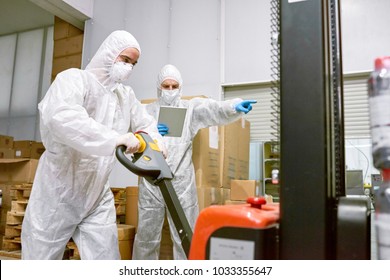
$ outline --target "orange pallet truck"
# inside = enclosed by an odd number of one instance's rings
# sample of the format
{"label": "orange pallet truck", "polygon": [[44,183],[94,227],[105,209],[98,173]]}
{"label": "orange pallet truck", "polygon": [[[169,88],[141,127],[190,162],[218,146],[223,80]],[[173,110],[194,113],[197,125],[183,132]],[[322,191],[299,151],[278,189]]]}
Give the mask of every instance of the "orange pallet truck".
{"label": "orange pallet truck", "polygon": [[263,197],[248,198],[247,204],[237,205],[216,205],[203,209],[200,213],[193,233],[171,182],[173,175],[157,145],[147,133],[142,131],[135,134],[141,144],[140,150],[132,156],[131,161],[124,153],[126,146],[119,146],[116,151],[116,156],[121,163],[134,174],[144,177],[148,182],[160,188],[163,197],[181,240],[183,249],[188,259],[196,260],[211,259],[278,259],[278,237],[279,204],[275,203],[267,204]]}

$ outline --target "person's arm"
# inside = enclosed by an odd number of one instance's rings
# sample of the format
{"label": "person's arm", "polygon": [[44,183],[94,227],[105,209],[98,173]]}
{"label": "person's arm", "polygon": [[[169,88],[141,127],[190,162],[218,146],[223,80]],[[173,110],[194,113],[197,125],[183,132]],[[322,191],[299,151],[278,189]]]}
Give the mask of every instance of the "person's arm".
{"label": "person's arm", "polygon": [[231,100],[221,101],[217,101],[210,98],[195,98],[189,101],[192,103],[193,109],[193,114],[191,124],[191,130],[193,130],[195,134],[200,129],[216,125],[217,126],[225,125],[235,121],[242,117],[244,113],[239,112],[235,109],[236,105],[243,101],[241,98],[236,98]]}
{"label": "person's arm", "polygon": [[84,77],[79,70],[72,69],[58,74],[48,91],[43,101],[39,104],[39,108],[43,124],[48,127],[55,141],[69,146],[81,152],[88,154],[106,156],[112,155],[115,149],[116,143],[119,133],[97,122],[89,116],[83,105],[86,90],[85,86],[86,82]]}
{"label": "person's arm", "polygon": [[167,155],[164,145],[163,139],[158,130],[157,125],[157,121],[146,111],[145,105],[141,104],[137,98],[136,98],[134,93],[132,89],[130,89],[129,94],[131,107],[130,112],[130,129],[132,132],[141,131],[147,132],[151,137],[152,139],[157,140],[158,143],[165,156]]}

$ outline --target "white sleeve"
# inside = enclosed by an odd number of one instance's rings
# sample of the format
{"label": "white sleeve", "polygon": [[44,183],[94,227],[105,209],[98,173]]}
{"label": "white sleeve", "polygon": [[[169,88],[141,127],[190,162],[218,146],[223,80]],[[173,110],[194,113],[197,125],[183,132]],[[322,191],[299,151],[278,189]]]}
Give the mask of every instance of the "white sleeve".
{"label": "white sleeve", "polygon": [[237,98],[230,100],[222,101],[218,101],[208,98],[195,98],[190,101],[193,107],[193,113],[191,123],[191,130],[195,133],[200,129],[212,126],[219,126],[228,124],[237,120],[244,114],[235,110],[235,105],[242,101],[243,99]]}
{"label": "white sleeve", "polygon": [[108,156],[113,154],[116,146],[116,138],[120,135],[117,132],[97,122],[89,116],[87,111],[83,106],[84,97],[86,92],[86,81],[79,70],[72,69],[59,74],[49,89],[44,99],[39,105],[41,120],[50,132],[54,140],[58,142],[69,146],[83,153],[95,155]]}

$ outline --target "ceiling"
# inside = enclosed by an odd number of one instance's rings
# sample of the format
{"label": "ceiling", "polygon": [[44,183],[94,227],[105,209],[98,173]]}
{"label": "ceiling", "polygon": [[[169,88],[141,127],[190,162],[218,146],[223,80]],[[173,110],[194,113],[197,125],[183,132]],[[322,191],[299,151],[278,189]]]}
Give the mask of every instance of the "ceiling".
{"label": "ceiling", "polygon": [[36,5],[29,0],[0,0],[0,36],[3,35],[29,30],[41,27],[46,26],[54,25],[54,15]]}

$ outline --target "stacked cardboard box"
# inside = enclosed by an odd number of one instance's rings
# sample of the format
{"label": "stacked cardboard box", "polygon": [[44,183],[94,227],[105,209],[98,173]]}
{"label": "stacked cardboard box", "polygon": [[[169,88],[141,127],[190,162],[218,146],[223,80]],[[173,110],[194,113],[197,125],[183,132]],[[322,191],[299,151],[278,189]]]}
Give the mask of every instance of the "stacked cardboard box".
{"label": "stacked cardboard box", "polygon": [[192,158],[194,166],[196,179],[196,184],[198,188],[219,188],[221,184],[220,170],[221,162],[221,158],[220,154],[222,153],[221,146],[219,142],[220,136],[220,131],[221,131],[219,127],[214,126],[207,128],[201,129],[196,136],[193,141],[193,153]]}
{"label": "stacked cardboard box", "polygon": [[159,257],[160,260],[173,260],[173,244],[171,238],[169,224],[167,218],[165,218],[163,226],[161,233],[160,252]]}
{"label": "stacked cardboard box", "polygon": [[250,122],[242,118],[221,128],[221,152],[220,156],[221,166],[220,170],[221,184],[221,188],[231,188],[231,180],[236,179],[242,180],[244,179],[248,179],[249,175],[249,163],[250,129]]}
{"label": "stacked cardboard box", "polygon": [[221,188],[217,188],[213,187],[214,188],[209,188],[203,187],[205,188],[197,188],[197,189],[199,208],[200,211],[209,206],[214,205],[219,205],[223,204],[223,192]]}
{"label": "stacked cardboard box", "polygon": [[13,145],[14,138],[11,136],[4,135],[0,135],[0,159],[10,159],[14,158],[14,154]]}
{"label": "stacked cardboard box", "polygon": [[[231,180],[230,196],[229,200],[225,201],[225,204],[235,204],[248,203],[246,202],[249,197],[253,197],[257,196],[258,192],[257,190],[258,188],[258,184],[259,182],[255,180]],[[265,198],[268,204],[273,202],[272,196],[268,195],[265,195]]]}
{"label": "stacked cardboard box", "polygon": [[125,224],[136,226],[134,227],[137,228],[138,222],[138,186],[128,186],[130,187],[126,187],[126,205],[125,220]]}
{"label": "stacked cardboard box", "polygon": [[12,136],[8,136],[0,135],[0,159],[28,158],[35,159],[39,159],[45,150],[45,148],[42,142],[38,142],[30,140],[15,141]]}
{"label": "stacked cardboard box", "polygon": [[231,190],[230,199],[233,200],[241,200],[246,201],[248,197],[254,197],[256,194],[256,181],[254,180],[232,180],[231,183]]}
{"label": "stacked cardboard box", "polygon": [[122,261],[123,260],[131,260],[132,258],[132,253],[135,234],[135,226],[131,225],[122,224],[118,224],[118,241],[119,249]]}
{"label": "stacked cardboard box", "polygon": [[84,32],[76,27],[61,19],[55,16],[54,29],[54,44],[53,57],[52,78],[53,81],[57,74],[67,69],[72,68],[80,68],[81,66],[83,44]]}
{"label": "stacked cardboard box", "polygon": [[38,163],[38,159],[0,159],[0,183],[32,183],[34,179]]}
{"label": "stacked cardboard box", "polygon": [[[134,193],[134,189],[138,190],[138,188],[126,187],[128,188],[111,187],[114,197],[115,201],[117,219],[118,235],[118,242],[120,254],[122,260],[132,260],[132,255],[133,245],[136,229],[136,214],[130,215],[130,212],[134,212],[134,210],[137,210],[137,203],[138,193],[136,190]],[[133,217],[128,224],[128,216]]]}
{"label": "stacked cardboard box", "polygon": [[[193,142],[193,159],[196,176],[196,180],[200,210],[211,205],[225,204],[225,202],[230,200],[231,180],[246,180],[249,176],[249,152],[250,130],[250,123],[246,120],[242,118],[228,125],[218,127],[218,133],[214,133],[215,136],[211,137],[210,128],[201,129]],[[209,144],[218,140],[218,146]]]}
{"label": "stacked cardboard box", "polygon": [[26,158],[39,159],[45,150],[45,148],[42,142],[39,142],[27,140],[22,140],[24,141],[14,141],[13,148],[15,153],[14,156],[16,158]]}

